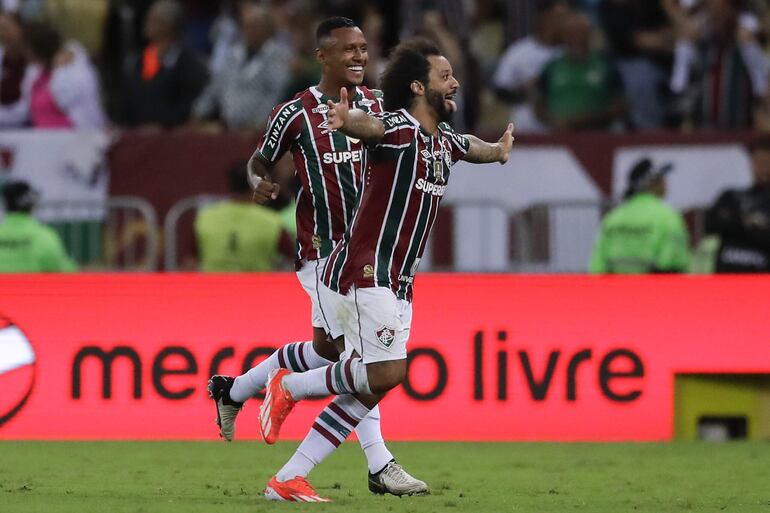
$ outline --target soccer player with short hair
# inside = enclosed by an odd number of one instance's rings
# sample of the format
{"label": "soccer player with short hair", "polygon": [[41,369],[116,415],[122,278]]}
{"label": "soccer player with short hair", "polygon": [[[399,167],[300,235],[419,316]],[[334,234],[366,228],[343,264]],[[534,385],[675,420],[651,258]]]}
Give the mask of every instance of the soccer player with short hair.
{"label": "soccer player with short hair", "polygon": [[[328,126],[365,142],[368,155],[358,208],[347,231],[328,259],[319,292],[332,337],[344,336],[347,358],[331,365],[303,373],[293,373],[286,369],[273,370],[267,384],[267,396],[260,413],[260,427],[267,443],[276,442],[282,424],[296,402],[304,398],[336,394],[336,398],[323,410],[293,457],[268,484],[265,493],[268,498],[283,498],[286,485],[279,478],[289,469],[301,479],[340,444],[388,391],[404,381],[407,370],[406,348],[412,317],[412,297],[414,277],[449,179],[452,165],[460,159],[475,163],[507,162],[513,139],[510,124],[497,143],[487,143],[471,135],[457,135],[447,123],[456,107],[453,99],[459,86],[449,62],[431,42],[419,39],[403,43],[396,48],[381,78],[386,113],[371,116],[358,109],[349,109],[345,91],[340,91],[340,104],[330,103]],[[326,445],[305,446],[314,437],[325,437],[330,443]]]}
{"label": "soccer player with short hair", "polygon": [[[238,377],[212,376],[207,387],[217,407],[217,419],[221,437],[228,441],[234,438],[235,420],[245,401],[253,397],[264,388],[270,371],[279,367],[299,372],[326,366],[339,359],[339,352],[327,337],[328,328],[318,302],[317,287],[325,263],[335,244],[341,239],[354,214],[365,156],[361,142],[327,127],[328,102],[336,101],[338,92],[343,89],[351,106],[366,114],[381,112],[381,93],[362,86],[367,58],[367,42],[361,30],[348,18],[334,17],[321,22],[316,32],[317,44],[316,56],[323,67],[321,83],[297,94],[294,99],[275,107],[268,121],[267,130],[247,165],[256,203],[262,203],[277,198],[279,186],[270,179],[269,171],[287,151],[291,152],[301,186],[297,201],[297,247],[296,262],[297,276],[312,302],[313,342],[288,343],[252,369]],[[379,411],[375,409],[358,425],[356,432],[367,459],[370,474],[376,474],[395,460],[385,445],[380,430]],[[426,490],[427,486],[398,467],[399,471],[379,485],[378,492],[400,495],[415,489]],[[297,481],[294,495],[308,497],[315,493]],[[314,441],[327,445],[326,439]]]}

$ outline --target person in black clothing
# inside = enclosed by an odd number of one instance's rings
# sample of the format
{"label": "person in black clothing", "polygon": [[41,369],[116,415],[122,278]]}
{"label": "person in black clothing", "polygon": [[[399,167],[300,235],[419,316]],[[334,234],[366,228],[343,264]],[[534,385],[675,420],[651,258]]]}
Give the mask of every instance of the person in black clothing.
{"label": "person in black clothing", "polygon": [[721,243],[716,259],[715,272],[720,273],[761,273],[770,272],[770,139],[764,139],[754,143],[751,148],[752,168],[755,181],[750,188],[742,190],[731,189],[723,192],[706,214],[705,229],[707,234],[719,235]]}
{"label": "person in black clothing", "polygon": [[647,130],[661,128],[666,120],[665,104],[668,99],[666,94],[674,40],[673,29],[659,0],[601,0],[598,6],[599,18],[615,65],[620,73],[629,103],[629,117],[634,129]]}
{"label": "person in black clothing", "polygon": [[208,74],[205,62],[183,43],[183,36],[185,19],[183,7],[175,0],[159,0],[151,6],[145,24],[145,35],[149,42],[142,54],[129,59],[124,74],[121,122],[126,126],[148,128],[173,127],[183,124],[189,119],[192,104],[207,83]]}

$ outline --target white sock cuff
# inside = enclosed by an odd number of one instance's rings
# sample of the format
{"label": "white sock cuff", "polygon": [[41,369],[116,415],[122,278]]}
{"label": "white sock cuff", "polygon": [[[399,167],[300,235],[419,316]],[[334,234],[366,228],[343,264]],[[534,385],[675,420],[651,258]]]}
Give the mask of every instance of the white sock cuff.
{"label": "white sock cuff", "polygon": [[368,380],[368,376],[366,366],[361,360],[360,358],[352,358],[351,361],[350,368],[353,378],[354,387],[356,392],[363,394],[371,395],[372,393]]}

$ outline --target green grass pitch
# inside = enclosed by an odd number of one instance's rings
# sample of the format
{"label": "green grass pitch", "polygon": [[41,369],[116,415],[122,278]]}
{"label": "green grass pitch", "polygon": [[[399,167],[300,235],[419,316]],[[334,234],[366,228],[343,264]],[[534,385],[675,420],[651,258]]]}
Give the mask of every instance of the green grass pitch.
{"label": "green grass pitch", "polygon": [[285,442],[270,447],[254,440],[229,443],[215,442],[0,442],[0,513],[114,512],[119,513],[205,512],[224,513],[310,510],[351,513],[494,512],[683,512],[694,511],[759,512],[770,513],[770,443],[572,444],[435,443],[390,443],[391,448],[408,471],[430,483],[434,492],[430,496],[401,498],[371,495],[366,488],[366,466],[357,443],[347,442],[309,477],[321,494],[332,497],[334,504],[280,504],[267,502],[260,493],[267,480],[291,454],[297,443]]}

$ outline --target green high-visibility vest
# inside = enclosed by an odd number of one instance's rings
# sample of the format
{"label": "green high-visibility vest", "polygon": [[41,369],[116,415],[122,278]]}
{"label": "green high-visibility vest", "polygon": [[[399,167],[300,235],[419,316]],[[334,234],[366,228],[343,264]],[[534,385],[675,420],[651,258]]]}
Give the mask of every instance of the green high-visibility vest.
{"label": "green high-visibility vest", "polygon": [[281,216],[276,212],[266,207],[242,202],[222,201],[205,207],[200,210],[195,221],[195,228],[202,271],[209,272],[235,272],[268,271],[272,270],[276,261],[281,234],[283,230]]}
{"label": "green high-visibility vest", "polygon": [[600,230],[594,245],[589,267],[590,273],[639,274],[657,272],[687,272],[690,262],[690,255],[687,230],[682,216],[655,195],[644,192],[633,196],[608,213],[602,221]]}
{"label": "green high-visibility vest", "polygon": [[53,229],[39,222],[28,214],[15,212],[8,212],[0,226],[0,273],[72,272],[76,270],[76,266],[68,256],[58,235]]}

